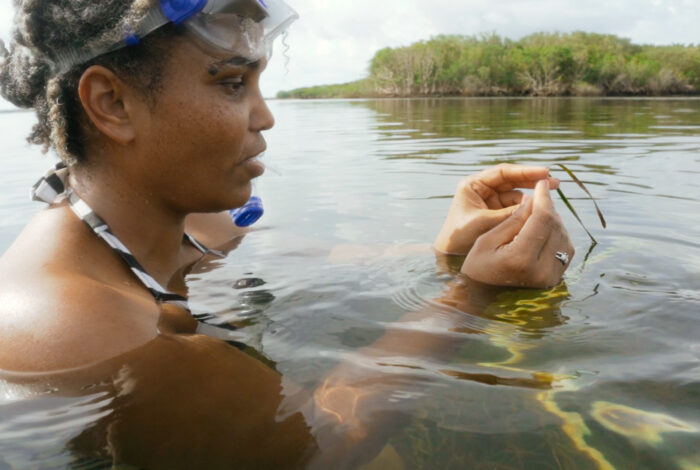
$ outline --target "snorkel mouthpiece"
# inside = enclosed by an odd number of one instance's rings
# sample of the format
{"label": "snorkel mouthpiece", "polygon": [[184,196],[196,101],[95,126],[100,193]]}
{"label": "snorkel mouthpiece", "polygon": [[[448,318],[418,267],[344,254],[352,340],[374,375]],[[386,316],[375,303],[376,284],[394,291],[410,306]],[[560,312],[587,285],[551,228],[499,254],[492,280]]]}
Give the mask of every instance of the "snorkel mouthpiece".
{"label": "snorkel mouthpiece", "polygon": [[231,210],[230,214],[235,224],[239,227],[248,227],[252,225],[260,219],[264,213],[264,210],[261,198],[257,196],[252,196],[246,204],[239,208]]}

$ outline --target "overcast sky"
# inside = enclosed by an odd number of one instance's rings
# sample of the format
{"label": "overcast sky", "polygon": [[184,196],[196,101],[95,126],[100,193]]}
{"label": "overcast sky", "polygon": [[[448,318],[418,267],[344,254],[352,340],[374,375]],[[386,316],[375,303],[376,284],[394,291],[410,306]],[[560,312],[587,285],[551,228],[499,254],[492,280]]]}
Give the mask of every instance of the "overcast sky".
{"label": "overcast sky", "polygon": [[[300,13],[301,19],[291,27],[289,38],[288,67],[279,42],[262,84],[264,96],[273,96],[280,90],[312,85],[346,82],[365,77],[369,60],[382,47],[404,45],[439,34],[459,34],[472,35],[490,31],[514,39],[539,31],[571,32],[577,30],[614,34],[629,38],[638,43],[669,44],[700,44],[700,0],[380,0],[287,0]],[[12,0],[0,0],[0,37],[8,39],[12,21]],[[7,107],[8,103],[0,103],[0,108]]]}

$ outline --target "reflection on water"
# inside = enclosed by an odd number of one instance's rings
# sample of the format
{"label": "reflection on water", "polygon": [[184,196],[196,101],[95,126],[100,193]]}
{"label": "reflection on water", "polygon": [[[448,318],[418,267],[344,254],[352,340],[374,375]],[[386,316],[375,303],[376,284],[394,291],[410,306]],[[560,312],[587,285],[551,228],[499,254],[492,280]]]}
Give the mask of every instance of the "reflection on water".
{"label": "reflection on water", "polygon": [[[228,259],[204,266],[188,278],[193,306],[239,327],[235,338],[252,346],[247,357],[257,356],[282,374],[280,423],[292,416],[314,439],[308,448],[330,448],[335,427],[308,408],[311,394],[333,373],[351,384],[364,383],[372,398],[359,400],[358,413],[373,432],[358,453],[386,468],[697,468],[700,464],[700,328],[697,321],[700,294],[700,99],[428,99],[418,100],[271,102],[278,124],[269,137],[268,163],[278,172],[264,177],[258,186],[268,209],[260,230],[248,236]],[[582,179],[597,198],[609,224],[607,230],[599,229],[593,206],[563,172],[553,169],[568,197],[600,243],[589,252],[589,239],[561,203],[557,203],[578,251],[564,283],[551,291],[487,289],[456,277],[461,259],[436,259],[429,250],[413,249],[416,243],[430,243],[441,224],[452,192],[461,177],[500,162],[551,164],[562,161]],[[50,460],[58,467],[99,465],[66,444],[135,406],[126,399],[117,404],[113,386],[106,383],[70,395],[55,385],[35,391],[35,398],[22,401],[9,383],[0,392],[0,466]],[[17,169],[0,177],[8,192],[0,204],[0,250],[6,247],[34,208],[24,199],[27,186],[48,165],[16,142],[16,134],[27,131],[32,120],[24,115],[0,115],[5,168]],[[191,385],[209,382],[174,372],[163,383],[221,402],[213,422],[237,421],[229,412],[237,406],[213,385],[205,391]],[[193,426],[198,416],[186,411],[172,419],[172,431]],[[157,389],[132,410],[154,415]],[[168,352],[182,357],[200,357],[183,345]],[[192,446],[215,458],[216,448]],[[138,377],[144,389],[160,381]],[[228,366],[218,364],[224,383]]]}

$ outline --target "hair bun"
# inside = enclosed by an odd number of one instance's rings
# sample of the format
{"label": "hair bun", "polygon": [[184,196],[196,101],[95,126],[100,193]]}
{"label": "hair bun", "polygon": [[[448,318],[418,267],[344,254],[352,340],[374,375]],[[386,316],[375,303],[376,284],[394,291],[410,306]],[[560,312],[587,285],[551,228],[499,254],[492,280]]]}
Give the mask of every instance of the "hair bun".
{"label": "hair bun", "polygon": [[33,108],[37,98],[45,96],[46,85],[51,72],[50,66],[46,61],[36,57],[29,48],[13,41],[8,52],[4,42],[0,41],[0,79],[0,94],[11,103],[22,108]]}

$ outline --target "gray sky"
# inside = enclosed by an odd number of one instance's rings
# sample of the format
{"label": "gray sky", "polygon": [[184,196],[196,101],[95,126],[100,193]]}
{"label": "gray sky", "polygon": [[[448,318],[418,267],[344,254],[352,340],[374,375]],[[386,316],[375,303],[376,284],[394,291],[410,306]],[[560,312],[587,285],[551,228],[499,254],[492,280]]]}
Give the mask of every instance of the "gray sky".
{"label": "gray sky", "polygon": [[[576,30],[614,34],[629,38],[638,43],[667,44],[700,44],[700,0],[391,0],[287,0],[301,14],[301,19],[291,27],[289,38],[288,67],[279,41],[273,59],[264,76],[262,87],[265,96],[273,96],[280,90],[312,85],[347,82],[366,76],[368,62],[377,50],[384,47],[404,45],[439,34],[477,34],[490,31],[514,39],[539,31],[571,32]],[[12,0],[0,0],[0,37],[8,39],[12,21]],[[7,103],[0,102],[0,109],[9,107]]]}

